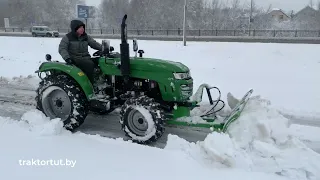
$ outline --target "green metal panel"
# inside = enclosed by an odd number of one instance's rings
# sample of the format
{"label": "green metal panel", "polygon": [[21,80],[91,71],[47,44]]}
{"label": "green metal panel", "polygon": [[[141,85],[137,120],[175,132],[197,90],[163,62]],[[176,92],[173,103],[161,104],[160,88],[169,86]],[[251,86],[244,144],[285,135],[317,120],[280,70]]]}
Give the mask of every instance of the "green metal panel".
{"label": "green metal panel", "polygon": [[183,117],[189,117],[190,115],[190,107],[180,106],[176,107],[175,108],[173,111],[173,119],[177,119]]}
{"label": "green metal panel", "polygon": [[[186,80],[176,80],[173,75],[173,73],[178,72],[189,72],[189,68],[186,66],[180,63],[164,60],[155,59],[147,58],[131,58],[130,62],[131,70],[131,75],[129,76],[136,78],[153,80],[157,82],[159,86],[162,96],[163,100],[168,101],[186,101],[193,94],[192,89],[193,81],[192,79]],[[120,58],[100,58],[99,65],[104,74],[112,75],[121,76],[120,65],[119,67],[120,62]],[[184,90],[181,89],[181,86],[183,86]]]}
{"label": "green metal panel", "polygon": [[65,63],[57,62],[43,62],[36,73],[39,72],[44,72],[54,70],[56,70],[64,72],[74,78],[76,82],[80,85],[86,96],[89,99],[93,93],[93,87],[90,81],[86,75],[77,67],[76,66],[66,65]]}

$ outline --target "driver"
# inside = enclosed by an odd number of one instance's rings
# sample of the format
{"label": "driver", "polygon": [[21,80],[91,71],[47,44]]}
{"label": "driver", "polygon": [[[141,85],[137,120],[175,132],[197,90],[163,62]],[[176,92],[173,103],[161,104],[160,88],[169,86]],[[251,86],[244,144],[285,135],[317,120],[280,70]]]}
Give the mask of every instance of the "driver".
{"label": "driver", "polygon": [[102,45],[96,41],[90,36],[85,32],[85,25],[82,21],[78,20],[72,20],[70,24],[71,30],[71,32],[70,32],[63,37],[59,45],[58,49],[59,53],[66,62],[68,64],[74,64],[78,67],[88,76],[89,80],[93,83],[93,77],[94,67],[95,65],[91,58],[90,54],[88,50],[88,46],[89,46],[93,49],[97,50],[102,51]]}

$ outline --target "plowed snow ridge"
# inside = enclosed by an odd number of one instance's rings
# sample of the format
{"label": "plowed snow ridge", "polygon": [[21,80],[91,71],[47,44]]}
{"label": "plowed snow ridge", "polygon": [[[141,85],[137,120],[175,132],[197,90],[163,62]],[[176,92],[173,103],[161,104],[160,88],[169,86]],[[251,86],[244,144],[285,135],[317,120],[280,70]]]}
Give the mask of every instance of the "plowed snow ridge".
{"label": "plowed snow ridge", "polygon": [[290,133],[289,126],[289,120],[284,117],[275,110],[269,107],[269,102],[260,98],[259,95],[251,98],[243,112],[241,118],[230,126],[228,134],[213,133],[209,134],[205,140],[197,143],[191,143],[184,140],[175,135],[169,135],[166,149],[182,151],[205,166],[216,168],[238,168],[250,171],[259,171],[263,172],[274,173],[294,179],[319,179],[320,175],[320,155],[310,149]]}

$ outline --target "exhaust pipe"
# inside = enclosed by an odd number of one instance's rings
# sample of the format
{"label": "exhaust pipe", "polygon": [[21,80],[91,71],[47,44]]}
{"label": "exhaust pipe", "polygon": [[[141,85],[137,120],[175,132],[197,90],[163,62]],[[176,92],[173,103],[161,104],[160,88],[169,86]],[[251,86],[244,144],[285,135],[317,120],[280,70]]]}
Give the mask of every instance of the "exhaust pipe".
{"label": "exhaust pipe", "polygon": [[130,74],[130,58],[129,45],[127,42],[127,27],[126,22],[127,18],[127,14],[123,17],[121,27],[121,36],[120,53],[121,53],[120,57],[121,61],[121,65],[120,69],[124,80],[125,89],[128,90],[128,86]]}

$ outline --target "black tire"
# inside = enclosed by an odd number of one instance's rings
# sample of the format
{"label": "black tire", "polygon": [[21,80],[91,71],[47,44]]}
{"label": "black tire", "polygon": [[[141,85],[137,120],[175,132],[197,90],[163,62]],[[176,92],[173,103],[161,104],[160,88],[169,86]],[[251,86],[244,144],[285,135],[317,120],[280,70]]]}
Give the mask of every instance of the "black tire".
{"label": "black tire", "polygon": [[[164,112],[161,108],[159,103],[155,102],[155,100],[146,96],[138,96],[140,97],[128,99],[121,108],[120,115],[120,123],[123,131],[125,132],[126,136],[130,137],[132,141],[141,144],[149,144],[153,142],[156,142],[163,134],[165,130],[164,123]],[[133,126],[137,127],[132,123],[133,119],[130,119],[130,113],[137,111],[137,107],[143,108],[144,109],[144,113],[148,113],[147,114],[139,113],[145,117],[145,115],[150,115],[151,124],[147,123],[148,125],[146,126],[148,126],[147,130],[152,130],[150,131],[143,132],[144,134],[145,135],[137,134],[134,130]]]}
{"label": "black tire", "polygon": [[[36,92],[36,94],[37,94],[35,99],[37,103],[37,109],[41,111],[47,116],[49,117],[45,112],[43,109],[42,97],[44,92],[50,87],[55,88],[61,88],[69,97],[70,98],[66,100],[70,100],[71,108],[70,114],[66,115],[69,116],[62,122],[64,122],[64,126],[66,129],[71,131],[74,130],[83,124],[84,121],[88,114],[88,101],[84,93],[79,86],[73,79],[66,75],[50,75],[46,77],[39,83],[39,86]],[[55,117],[51,117],[49,118],[53,118]]]}

